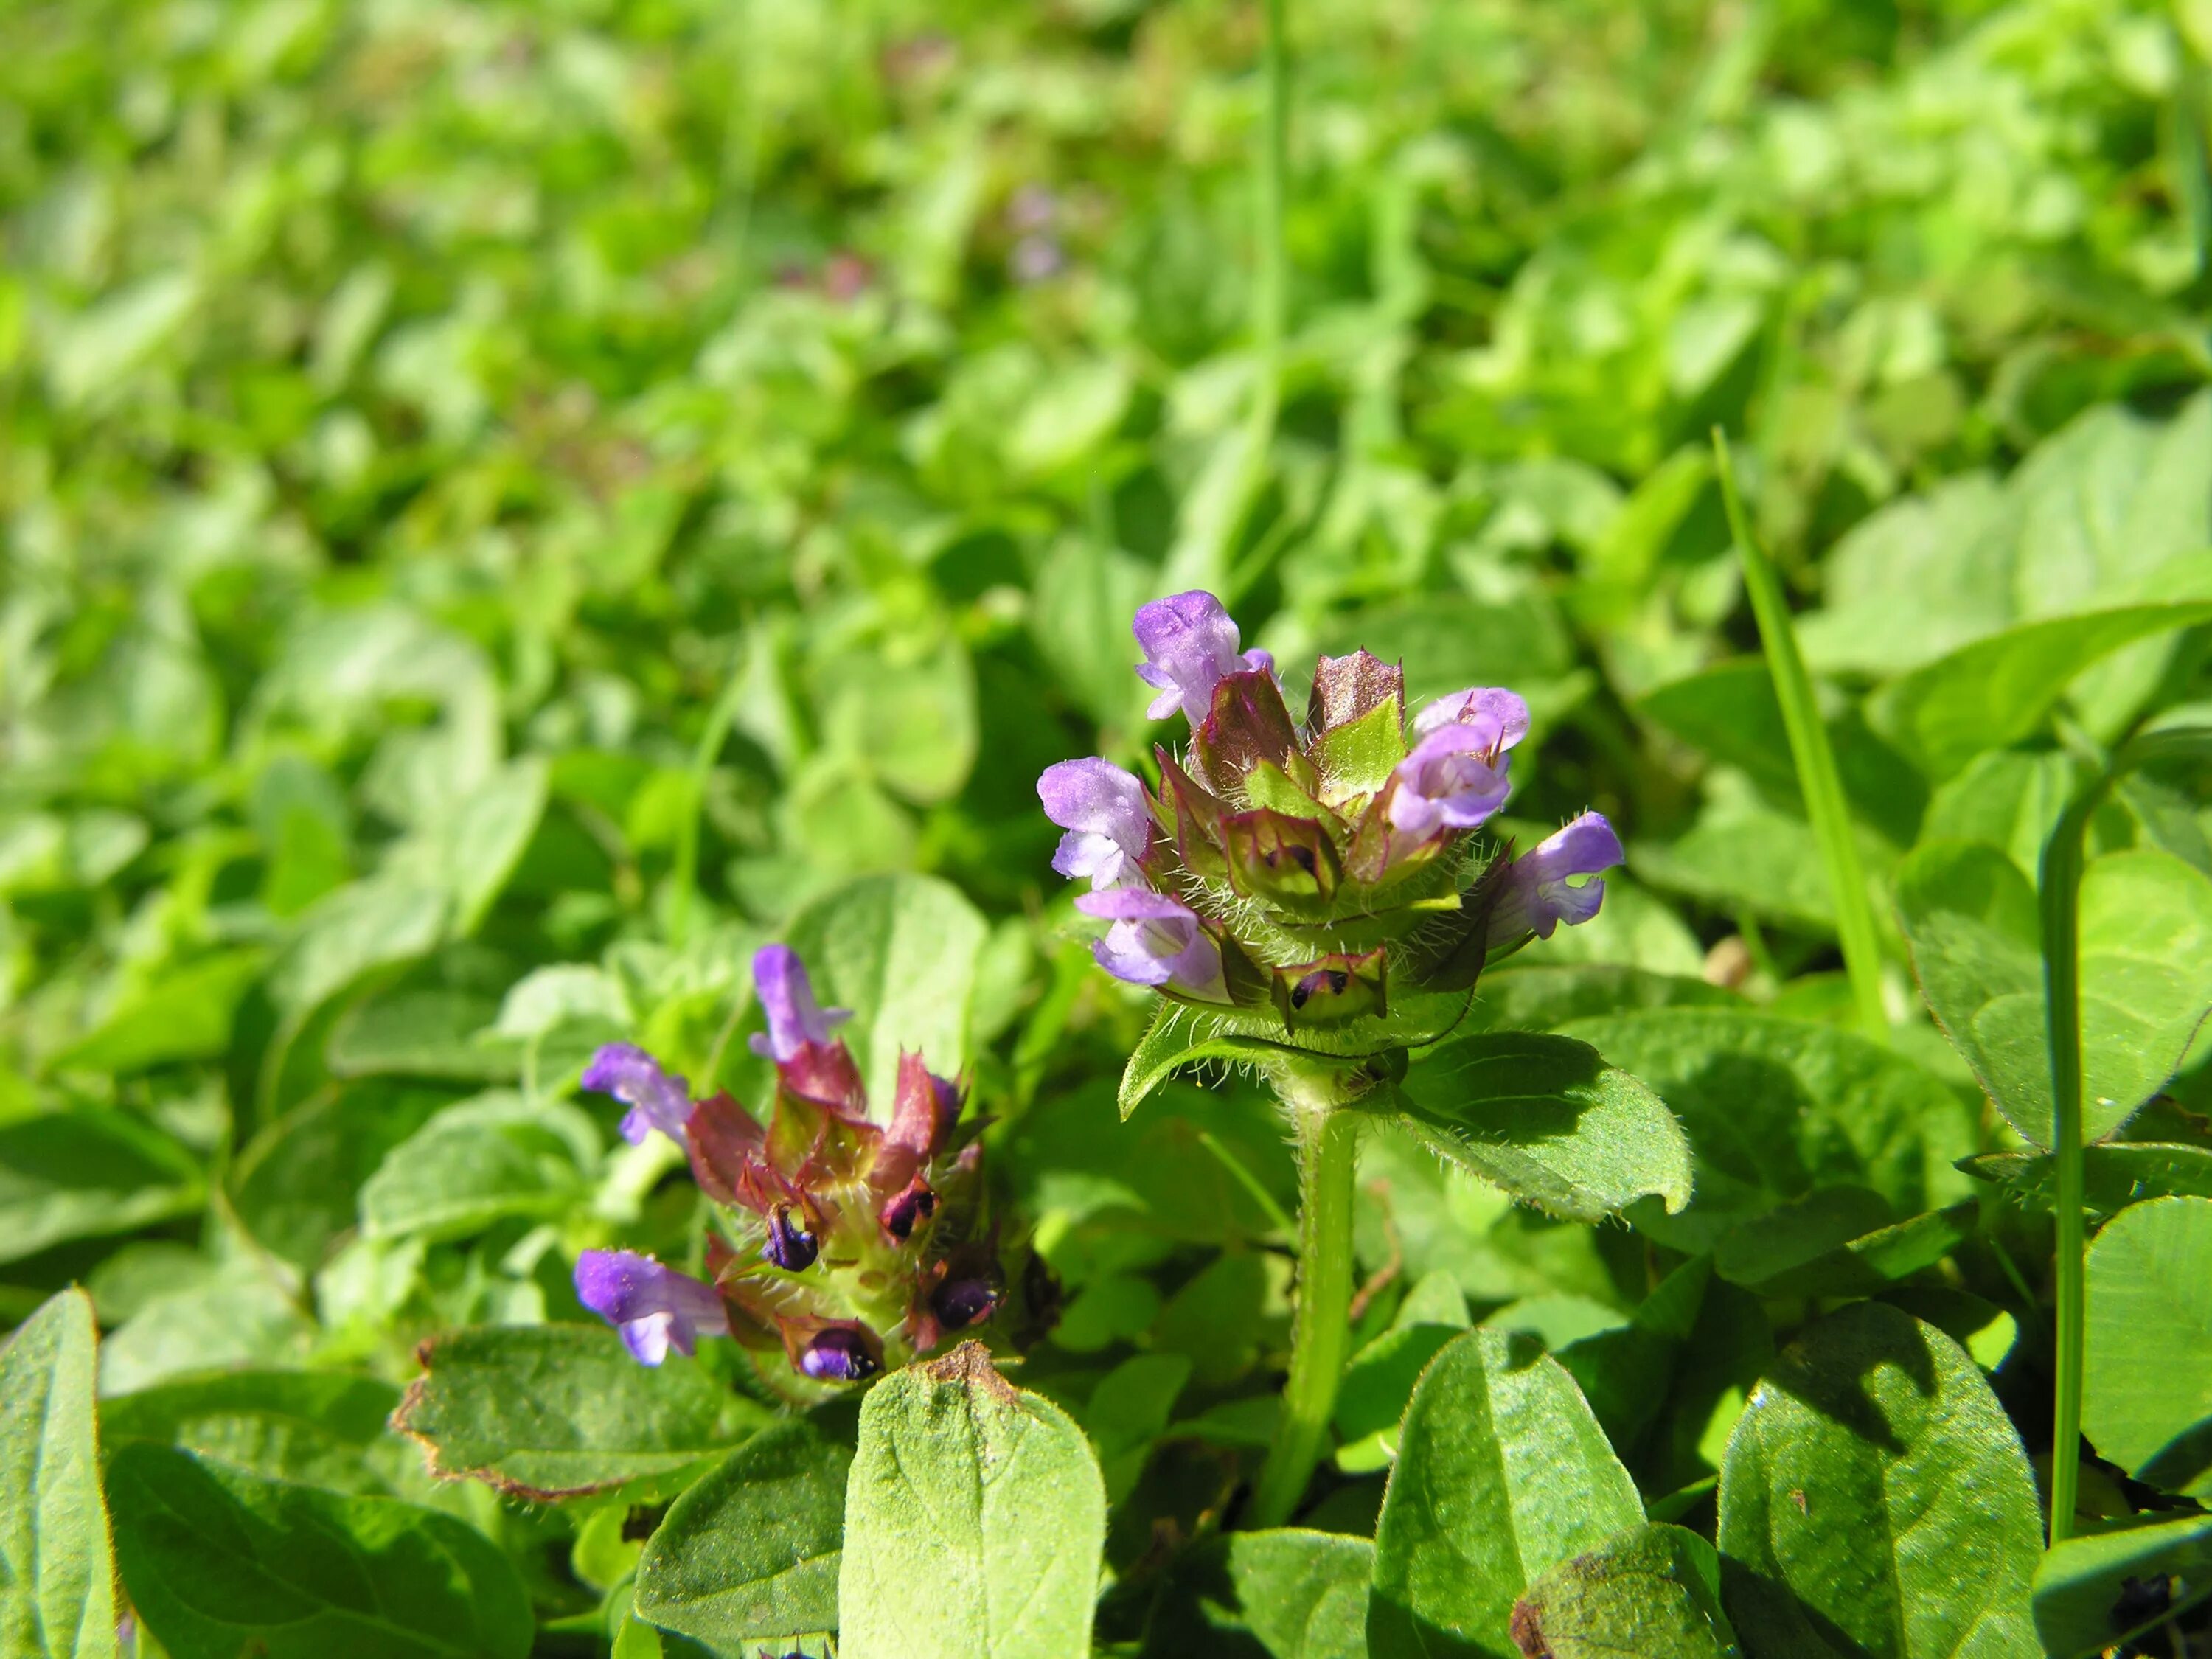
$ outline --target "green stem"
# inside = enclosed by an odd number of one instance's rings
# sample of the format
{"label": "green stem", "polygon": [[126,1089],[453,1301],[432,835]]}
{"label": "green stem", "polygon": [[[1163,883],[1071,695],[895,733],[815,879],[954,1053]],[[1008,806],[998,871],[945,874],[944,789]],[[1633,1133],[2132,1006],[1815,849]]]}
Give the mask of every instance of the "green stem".
{"label": "green stem", "polygon": [[743,691],[746,666],[742,650],[696,743],[687,775],[687,797],[675,847],[667,920],[670,945],[680,950],[686,942],[696,888],[702,814],[708,777],[732,726]]}
{"label": "green stem", "polygon": [[1288,1521],[1304,1492],[1327,1437],[1350,1337],[1349,1306],[1352,1291],[1352,1219],[1358,1116],[1336,1102],[1285,1088],[1284,1097],[1296,1117],[1300,1152],[1301,1203],[1297,1289],[1291,1363],[1277,1431],[1251,1504],[1249,1524],[1256,1529],[1281,1526]]}
{"label": "green stem", "polygon": [[1837,930],[1861,1026],[1875,1041],[1887,1042],[1890,1032],[1881,991],[1881,957],[1878,929],[1832,747],[1798,645],[1778,573],[1750,532],[1725,435],[1716,427],[1713,440],[1726,513],[1764,647],[1808,814],[1825,864],[1836,911]]}

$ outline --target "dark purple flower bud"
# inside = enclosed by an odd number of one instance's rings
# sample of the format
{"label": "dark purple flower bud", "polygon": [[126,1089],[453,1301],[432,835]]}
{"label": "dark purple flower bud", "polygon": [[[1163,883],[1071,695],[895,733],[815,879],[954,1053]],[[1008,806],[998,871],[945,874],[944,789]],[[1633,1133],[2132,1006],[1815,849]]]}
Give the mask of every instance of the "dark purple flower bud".
{"label": "dark purple flower bud", "polygon": [[[1571,927],[1598,915],[1605,885],[1597,874],[1624,862],[1624,852],[1617,834],[1601,813],[1584,812],[1510,865],[1499,886],[1488,925],[1488,942],[1492,948],[1512,944],[1529,933],[1547,939],[1562,920]],[[1569,885],[1570,877],[1592,878],[1579,885]]]}
{"label": "dark purple flower bud", "polygon": [[1470,829],[1483,823],[1503,805],[1510,788],[1498,722],[1490,719],[1443,725],[1428,733],[1392,774],[1395,787],[1388,805],[1394,849],[1424,842],[1442,830]]}
{"label": "dark purple flower bud", "polygon": [[777,1205],[769,1214],[763,1251],[764,1258],[777,1267],[792,1272],[803,1271],[817,1259],[820,1240],[805,1227],[803,1217],[795,1218],[788,1205]]}
{"label": "dark purple flower bud", "polygon": [[781,1063],[794,1060],[806,1046],[828,1043],[833,1026],[850,1018],[849,1010],[821,1008],[817,1002],[810,977],[796,953],[787,945],[775,943],[757,951],[752,963],[755,987],[769,1024],[767,1033],[753,1035],[749,1042],[754,1053]]}
{"label": "dark purple flower bud", "polygon": [[1169,986],[1195,998],[1227,1001],[1219,949],[1200,927],[1195,913],[1175,899],[1139,887],[1079,896],[1077,909],[1114,923],[1104,938],[1093,943],[1094,956],[1115,976],[1139,985]]}
{"label": "dark purple flower bud", "polygon": [[1240,631],[1217,597],[1200,589],[1147,603],[1136,612],[1133,629],[1147,661],[1136,670],[1140,678],[1160,692],[1148,708],[1148,717],[1158,720],[1180,706],[1194,727],[1203,721],[1212,708],[1215,684],[1226,674],[1248,670],[1273,670],[1271,654],[1259,648],[1240,653]]}
{"label": "dark purple flower bud", "polygon": [[834,1325],[822,1329],[811,1339],[799,1361],[800,1370],[817,1381],[857,1382],[873,1376],[883,1368],[863,1334],[853,1326]]}
{"label": "dark purple flower bud", "polygon": [[933,1217],[938,1206],[937,1194],[919,1175],[883,1206],[878,1217],[885,1233],[901,1243],[909,1238],[919,1222]]}
{"label": "dark purple flower bud", "polygon": [[581,1304],[618,1328],[625,1345],[641,1364],[659,1366],[672,1346],[687,1357],[694,1353],[698,1335],[728,1335],[728,1315],[719,1290],[635,1252],[587,1250],[580,1255],[574,1272],[575,1291]]}
{"label": "dark purple flower bud", "polygon": [[990,1319],[1000,1302],[999,1291],[988,1279],[976,1276],[948,1279],[938,1285],[932,1294],[932,1309],[940,1323],[948,1330],[960,1330]]}
{"label": "dark purple flower bud", "polygon": [[1054,855],[1052,867],[1068,878],[1089,878],[1094,890],[1104,890],[1142,879],[1136,867],[1149,843],[1152,820],[1142,782],[1133,774],[1101,758],[1091,757],[1055,763],[1041,775],[1036,787],[1047,817],[1067,830]]}
{"label": "dark purple flower bud", "polygon": [[643,1049],[627,1042],[605,1045],[596,1051],[580,1077],[583,1088],[611,1095],[629,1107],[619,1131],[631,1145],[641,1144],[655,1128],[682,1144],[692,1106],[686,1078],[668,1073]]}
{"label": "dark purple flower bud", "polygon": [[1527,735],[1531,720],[1526,703],[1518,695],[1501,688],[1474,688],[1444,696],[1419,711],[1413,720],[1413,731],[1419,738],[1448,725],[1468,725],[1498,733],[1495,746],[1500,752],[1513,748]]}

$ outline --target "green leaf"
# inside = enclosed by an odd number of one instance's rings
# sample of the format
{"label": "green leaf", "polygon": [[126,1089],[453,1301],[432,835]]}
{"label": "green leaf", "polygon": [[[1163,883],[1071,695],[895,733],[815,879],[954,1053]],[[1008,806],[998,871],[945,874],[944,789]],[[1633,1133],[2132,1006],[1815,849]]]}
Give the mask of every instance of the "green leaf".
{"label": "green leaf", "polygon": [[127,1114],[90,1107],[37,1115],[0,1124],[0,1261],[19,1260],[65,1240],[124,1232],[198,1210],[204,1194],[197,1163],[183,1147]]}
{"label": "green leaf", "polygon": [[709,1644],[727,1647],[831,1630],[837,1626],[840,1565],[847,1487],[856,1428],[851,1412],[838,1405],[810,1415],[770,1425],[677,1498],[646,1546],[637,1567],[635,1610],[639,1618]]}
{"label": "green leaf", "polygon": [[108,1518],[101,1498],[94,1401],[97,1339],[92,1304],[83,1291],[72,1289],[52,1297],[15,1331],[0,1354],[0,1650],[16,1659],[88,1659],[117,1652]]}
{"label": "green leaf", "polygon": [[1633,1463],[1668,1399],[1676,1364],[1706,1303],[1711,1272],[1711,1259],[1699,1256],[1674,1269],[1638,1304],[1627,1324],[1591,1334],[1559,1348],[1556,1357],[1577,1382],[1613,1446],[1624,1460]]}
{"label": "green leaf", "polygon": [[2212,1498],[2212,1321],[2208,1321],[2208,1287],[2212,1287],[2212,1198],[2177,1197],[2156,1200],[2124,1209],[2099,1232],[2088,1252],[2087,1346],[2082,1409],[2083,1431],[2100,1454],[2154,1486]]}
{"label": "green leaf", "polygon": [[1332,1420],[1340,1443],[1338,1466],[1351,1474],[1385,1467],[1395,1457],[1397,1429],[1422,1372],[1439,1352],[1459,1335],[1466,1324],[1415,1322],[1400,1325],[1376,1337],[1351,1358],[1340,1381]]}
{"label": "green leaf", "polygon": [[301,1022],[318,1006],[374,970],[410,962],[431,951],[443,933],[450,904],[446,891],[421,881],[380,876],[335,890],[301,915],[299,933],[270,969],[268,992],[280,1010],[294,1023]]}
{"label": "green leaf", "polygon": [[[2046,1553],[2035,1571],[2033,1613],[2044,1650],[2059,1659],[2091,1659],[2212,1595],[2212,1516],[2196,1515],[2160,1522],[2154,1513],[2107,1531],[2067,1539]],[[2145,1587],[2165,1587],[2171,1595],[2163,1606],[2147,1602],[2141,1593]]]}
{"label": "green leaf", "polygon": [[1910,1060],[1865,1038],[1834,1028],[1746,1012],[1676,1007],[1571,1023],[1561,1032],[1590,1043],[1653,1089],[1682,1124],[1696,1153],[1697,1188],[1689,1208],[1678,1217],[1648,1201],[1634,1206],[1631,1219],[1660,1243],[1692,1253],[1709,1250],[1739,1221],[1825,1185],[1864,1186],[1881,1194],[1895,1213],[1913,1214],[1964,1195],[1968,1186],[1952,1164],[1977,1145],[1973,1116],[1948,1085]]}
{"label": "green leaf", "polygon": [[2007,747],[2037,732],[2072,680],[2100,659],[2139,639],[2212,621],[2212,602],[2126,606],[2027,623],[1970,643],[1882,688],[1868,706],[1872,722],[1934,780],[1948,777],[1984,750]]}
{"label": "green leaf", "polygon": [[283,1659],[520,1659],[532,1650],[533,1622],[525,1589],[507,1558],[477,1531],[448,1515],[389,1498],[344,1496],[249,1475],[143,1441],[118,1449],[106,1478],[122,1579],[138,1616],[174,1659],[234,1659],[243,1651]]}
{"label": "green leaf", "polygon": [[266,961],[266,952],[258,946],[222,951],[192,963],[155,981],[53,1059],[52,1067],[128,1073],[175,1061],[220,1057],[228,1048],[234,1011]]}
{"label": "green leaf", "polygon": [[1233,1655],[1241,1659],[1364,1659],[1368,1651],[1364,1626],[1374,1546],[1364,1539],[1296,1528],[1219,1534],[1176,1557],[1144,1632],[1142,1659],[1180,1659],[1188,1655]]}
{"label": "green leaf", "polygon": [[[1739,999],[1728,990],[1694,977],[1601,963],[1527,964],[1519,957],[1482,975],[1464,1030],[1550,1030],[1572,1019],[1652,1007],[1686,1006],[1741,1006]],[[1613,878],[1609,876],[1606,900],[1607,914],[1613,902]]]}
{"label": "green leaf", "polygon": [[984,920],[957,889],[935,878],[903,873],[857,880],[808,904],[791,921],[787,940],[807,963],[822,1005],[849,1007],[854,1016],[845,1035],[878,1111],[889,1110],[901,1048],[921,1051],[936,1073],[948,1076],[963,1069],[976,965],[988,933]]}
{"label": "green leaf", "polygon": [[1535,1579],[1513,1614],[1513,1632],[1524,1654],[1547,1654],[1552,1659],[1617,1659],[1631,1640],[1637,1659],[1740,1659],[1741,1651],[1721,1604],[1721,1565],[1712,1544],[1694,1534],[1672,1525],[1645,1525],[1619,1535],[1599,1547],[1553,1567]]}
{"label": "green leaf", "polygon": [[1452,1039],[1414,1060],[1396,1090],[1404,1123],[1419,1139],[1516,1197],[1563,1218],[1595,1222],[1645,1194],[1660,1197],[1669,1214],[1680,1212],[1691,1200],[1692,1176],[1688,1139],[1660,1098],[1635,1078],[1606,1063],[1599,1050],[1570,1037],[1546,1034],[1489,1033]]}
{"label": "green leaf", "polygon": [[[2091,1209],[2106,1216],[2145,1200],[2170,1196],[2212,1197],[2212,1148],[2185,1144],[2113,1142],[2084,1147],[2085,1200]],[[1972,1176],[2006,1186],[2017,1200],[2050,1206],[2055,1197],[2056,1159],[2050,1152],[1989,1153],[1962,1161],[1960,1167]]]}
{"label": "green leaf", "polygon": [[1193,1361],[1181,1353],[1137,1354],[1121,1362],[1098,1381],[1084,1411],[1084,1425],[1098,1458],[1109,1504],[1120,1503],[1138,1483],[1155,1442],[1169,1424],[1176,1401],[1192,1372]]}
{"label": "green leaf", "polygon": [[2027,1594],[2042,1536],[2034,1486],[2019,1437],[1976,1364],[1944,1334],[1883,1303],[1862,1303],[1819,1322],[1787,1348],[1754,1393],[1729,1442],[1721,1479],[1719,1546],[1729,1562],[1727,1609],[1750,1652],[1876,1659],[1917,1659],[1929,1654],[1972,1654],[1979,1659],[2035,1659]]}
{"label": "green leaf", "polygon": [[545,1498],[578,1495],[678,1471],[720,1454],[764,1423],[765,1408],[732,1393],[696,1362],[672,1360],[656,1368],[636,1364],[611,1330],[580,1326],[471,1328],[425,1344],[420,1353],[424,1372],[410,1385],[393,1425],[422,1443],[434,1474],[476,1478],[514,1495]]}
{"label": "green leaf", "polygon": [[1408,1407],[1376,1530],[1375,1571],[1368,1626],[1369,1646],[1376,1659],[1474,1654],[1517,1659],[1510,1627],[1513,1605],[1536,1576],[1644,1520],[1636,1489],[1568,1374],[1528,1335],[1479,1328],[1445,1346],[1425,1372]]}
{"label": "green leaf", "polygon": [[1377,791],[1407,753],[1403,731],[1403,708],[1401,699],[1393,694],[1358,719],[1325,731],[1310,750],[1307,757],[1321,772],[1329,801],[1335,802]]}
{"label": "green leaf", "polygon": [[847,1488],[845,1559],[840,1578],[840,1652],[848,1659],[1077,1659],[1087,1655],[1104,1539],[1105,1501],[1098,1466],[1081,1431],[1056,1405],[1006,1383],[979,1343],[964,1343],[944,1359],[904,1369],[875,1385],[862,1406],[859,1447]]}
{"label": "green leaf", "polygon": [[109,1397],[101,1402],[101,1431],[112,1445],[139,1438],[170,1443],[251,1473],[345,1492],[378,1492],[384,1485],[368,1468],[364,1454],[385,1437],[388,1419],[400,1396],[398,1389],[379,1379],[341,1372],[219,1371]]}
{"label": "green leaf", "polygon": [[[2094,1139],[2115,1131],[2173,1074],[2212,1002],[2212,878],[2168,853],[2142,848],[2110,854],[2092,862],[2084,874],[2080,898],[2085,1134]],[[2033,1142],[2049,1144],[2051,1111],[2039,927],[2034,892],[2013,861],[1993,846],[1941,841],[1923,846],[1899,868],[1899,907],[1924,993],[1937,1019],[2008,1121]]]}
{"label": "green leaf", "polygon": [[561,1216],[584,1201],[600,1152],[597,1128],[579,1108],[562,1102],[532,1102],[517,1094],[498,1091],[449,1106],[389,1152],[360,1191],[360,1213],[363,1233],[372,1238],[422,1235],[434,1238],[465,1237],[507,1216]]}
{"label": "green leaf", "polygon": [[1856,1188],[1823,1188],[1787,1205],[1746,1220],[1719,1242],[1715,1256],[1716,1269],[1730,1280],[1769,1297],[1869,1295],[1936,1264],[1975,1231],[1979,1206],[1971,1200],[1897,1223],[1887,1222],[1888,1207],[1877,1195]]}

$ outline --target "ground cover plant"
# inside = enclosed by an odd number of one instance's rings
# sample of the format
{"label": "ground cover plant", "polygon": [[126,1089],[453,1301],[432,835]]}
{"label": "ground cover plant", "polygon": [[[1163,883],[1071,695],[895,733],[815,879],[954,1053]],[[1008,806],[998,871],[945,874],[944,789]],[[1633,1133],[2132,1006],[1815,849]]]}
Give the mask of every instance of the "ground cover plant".
{"label": "ground cover plant", "polygon": [[858,0],[75,1],[0,16],[0,473],[7,563],[0,633],[0,1653],[46,1656],[1498,1656],[1875,1659],[2212,1651],[2212,736],[2210,12],[2108,0],[1066,0],[1034,8]]}

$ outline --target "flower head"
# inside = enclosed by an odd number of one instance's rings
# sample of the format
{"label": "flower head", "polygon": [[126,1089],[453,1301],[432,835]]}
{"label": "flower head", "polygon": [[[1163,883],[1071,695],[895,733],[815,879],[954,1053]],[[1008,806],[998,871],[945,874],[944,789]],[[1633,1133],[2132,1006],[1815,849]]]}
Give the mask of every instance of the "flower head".
{"label": "flower head", "polygon": [[1134,775],[1103,759],[1092,757],[1054,763],[1038,778],[1037,790],[1048,818],[1067,830],[1055,852],[1052,867],[1069,878],[1089,878],[1095,890],[1111,888],[1141,878],[1136,866],[1149,842],[1152,821],[1141,782]]}
{"label": "flower head", "polygon": [[699,1334],[728,1335],[728,1314],[720,1292],[714,1287],[661,1264],[650,1256],[629,1251],[586,1250],[579,1257],[574,1273],[575,1291],[581,1304],[617,1327],[630,1352],[645,1365],[660,1365],[671,1346],[686,1356],[693,1354]]}
{"label": "flower head", "polygon": [[850,1018],[849,1010],[821,1008],[817,1003],[810,976],[796,952],[787,945],[775,944],[761,948],[752,960],[754,983],[768,1021],[769,1031],[752,1036],[749,1043],[754,1053],[785,1064],[798,1060],[808,1047],[828,1044],[833,1027]]}
{"label": "flower head", "polygon": [[831,1324],[815,1333],[798,1359],[800,1370],[817,1381],[851,1382],[863,1381],[884,1369],[866,1332],[854,1324]]}
{"label": "flower head", "polygon": [[584,1089],[611,1095],[629,1108],[620,1126],[621,1134],[632,1145],[641,1144],[656,1129],[681,1144],[692,1107],[686,1079],[666,1073],[647,1052],[633,1044],[618,1042],[600,1047],[586,1066],[580,1079]]}
{"label": "flower head", "polygon": [[[1624,862],[1624,852],[1617,834],[1602,814],[1584,812],[1511,863],[1504,874],[1489,920],[1488,938],[1492,948],[1512,944],[1530,933],[1548,939],[1560,921],[1577,926],[1598,915],[1605,886],[1597,875]],[[1570,877],[1590,878],[1579,885],[1571,885]]]}
{"label": "flower head", "polygon": [[1273,656],[1260,648],[1240,653],[1241,632],[1218,598],[1204,590],[1194,590],[1146,604],[1136,612],[1133,629],[1147,661],[1136,670],[1140,678],[1160,692],[1148,708],[1149,718],[1160,719],[1180,706],[1194,726],[1203,721],[1211,708],[1214,688],[1224,676],[1243,670],[1273,670]]}
{"label": "flower head", "polygon": [[1497,721],[1480,718],[1465,722],[1439,723],[1393,771],[1394,791],[1389,798],[1389,814],[1392,829],[1409,843],[1426,840],[1441,830],[1472,829],[1482,823],[1502,806],[1510,788]]}
{"label": "flower head", "polygon": [[1104,938],[1093,943],[1094,956],[1109,972],[1130,983],[1172,988],[1201,999],[1226,1000],[1219,949],[1201,927],[1195,912],[1176,900],[1147,890],[1127,888],[1079,896],[1077,909],[1113,923]]}

